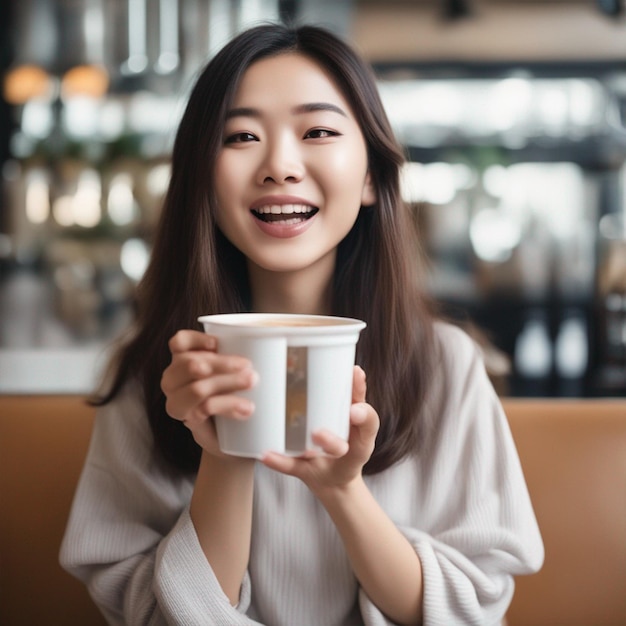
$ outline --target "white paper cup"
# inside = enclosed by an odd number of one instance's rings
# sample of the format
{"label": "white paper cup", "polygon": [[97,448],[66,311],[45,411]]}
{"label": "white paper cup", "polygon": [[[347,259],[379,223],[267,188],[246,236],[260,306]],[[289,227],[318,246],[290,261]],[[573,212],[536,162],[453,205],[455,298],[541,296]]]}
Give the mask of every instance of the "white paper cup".
{"label": "white paper cup", "polygon": [[241,314],[203,315],[198,318],[207,333],[218,338],[218,352],[243,356],[251,360],[254,369],[259,375],[259,382],[251,389],[239,392],[240,396],[248,398],[255,404],[255,411],[249,419],[242,421],[220,416],[215,417],[220,449],[227,454],[259,458],[266,452],[273,451],[295,456],[316,447],[311,440],[311,432],[325,428],[347,441],[349,433],[349,416],[356,345],[361,331],[367,324],[357,319],[327,316],[280,314]]}

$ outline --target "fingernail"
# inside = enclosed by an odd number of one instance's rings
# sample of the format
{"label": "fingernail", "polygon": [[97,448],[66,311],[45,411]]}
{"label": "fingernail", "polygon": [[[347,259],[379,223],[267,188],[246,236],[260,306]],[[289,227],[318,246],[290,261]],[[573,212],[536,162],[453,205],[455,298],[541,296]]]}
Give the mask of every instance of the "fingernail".
{"label": "fingernail", "polygon": [[236,409],[239,414],[245,417],[249,417],[253,413],[255,409],[255,404],[247,400],[243,400],[237,404]]}
{"label": "fingernail", "polygon": [[254,370],[251,371],[250,380],[250,386],[253,387],[258,383],[259,379],[259,373]]}

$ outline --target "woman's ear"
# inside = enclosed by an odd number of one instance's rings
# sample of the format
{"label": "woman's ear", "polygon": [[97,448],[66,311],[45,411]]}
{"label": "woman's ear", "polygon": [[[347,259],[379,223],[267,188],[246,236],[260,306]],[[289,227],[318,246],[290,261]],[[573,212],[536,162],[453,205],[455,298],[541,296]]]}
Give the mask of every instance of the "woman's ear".
{"label": "woman's ear", "polygon": [[371,176],[370,172],[368,170],[365,180],[362,192],[361,203],[362,206],[369,206],[374,205],[377,200],[377,195]]}

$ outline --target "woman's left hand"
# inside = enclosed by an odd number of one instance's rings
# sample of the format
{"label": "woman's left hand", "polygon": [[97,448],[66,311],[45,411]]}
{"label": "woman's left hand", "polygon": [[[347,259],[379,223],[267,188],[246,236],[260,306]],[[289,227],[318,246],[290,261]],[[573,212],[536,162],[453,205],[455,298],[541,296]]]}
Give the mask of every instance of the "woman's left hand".
{"label": "woman's left hand", "polygon": [[350,412],[350,432],[348,442],[325,430],[316,431],[312,435],[313,441],[322,451],[310,451],[299,457],[291,457],[269,451],[261,461],[269,468],[301,479],[314,493],[318,494],[328,489],[343,488],[361,476],[363,466],[369,459],[375,447],[375,441],[379,426],[379,417],[373,407],[365,402],[366,390],[366,381],[365,372],[358,366],[354,366],[352,401]]}

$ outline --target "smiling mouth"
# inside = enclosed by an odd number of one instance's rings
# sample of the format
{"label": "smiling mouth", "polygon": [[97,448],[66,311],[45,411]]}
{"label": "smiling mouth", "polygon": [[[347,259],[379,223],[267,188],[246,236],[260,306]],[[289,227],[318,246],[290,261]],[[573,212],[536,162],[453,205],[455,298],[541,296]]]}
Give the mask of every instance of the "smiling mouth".
{"label": "smiling mouth", "polygon": [[309,205],[290,204],[286,205],[268,205],[252,209],[253,216],[267,223],[274,223],[279,222],[286,225],[304,222],[314,216],[320,209]]}

